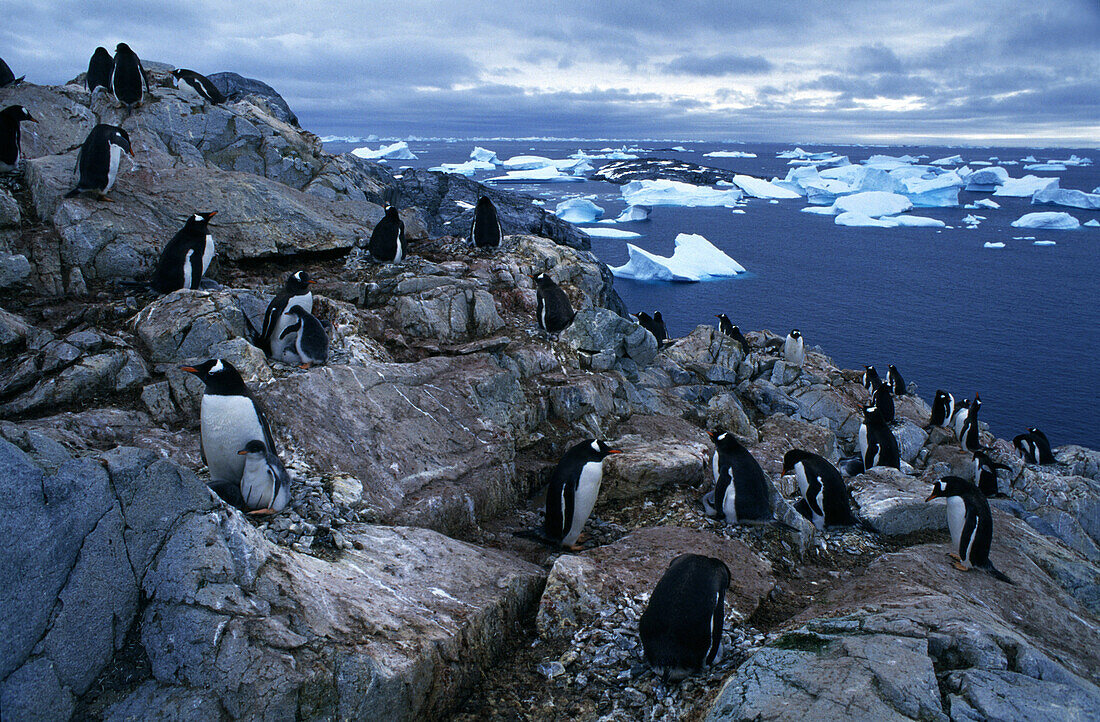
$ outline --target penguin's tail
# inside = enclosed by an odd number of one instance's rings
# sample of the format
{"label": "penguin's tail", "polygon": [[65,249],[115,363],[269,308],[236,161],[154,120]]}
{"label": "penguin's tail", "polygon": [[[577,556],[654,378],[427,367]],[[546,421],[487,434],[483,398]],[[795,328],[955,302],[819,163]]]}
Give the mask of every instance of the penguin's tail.
{"label": "penguin's tail", "polygon": [[992,563],[988,563],[980,568],[990,574],[995,578],[1011,585],[1015,585],[1015,583],[1007,576],[995,568]]}
{"label": "penguin's tail", "polygon": [[78,196],[81,192],[79,188],[75,188],[65,194],[64,198],[73,198]]}

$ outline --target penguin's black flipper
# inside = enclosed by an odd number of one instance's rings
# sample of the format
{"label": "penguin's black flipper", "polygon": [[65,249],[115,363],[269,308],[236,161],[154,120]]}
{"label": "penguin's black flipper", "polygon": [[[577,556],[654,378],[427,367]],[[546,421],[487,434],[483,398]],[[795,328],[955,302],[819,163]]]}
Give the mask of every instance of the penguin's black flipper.
{"label": "penguin's black flipper", "polygon": [[805,498],[800,498],[792,507],[803,517],[812,522],[812,513],[808,503]]}
{"label": "penguin's black flipper", "polygon": [[1015,585],[1015,583],[1007,576],[995,568],[991,563],[988,564],[979,568],[990,574],[995,578],[1011,585]]}
{"label": "penguin's black flipper", "polygon": [[248,314],[242,310],[242,315],[243,315],[246,327],[247,339],[251,344],[265,351],[265,354],[268,354],[264,346],[260,332],[255,328],[250,319]]}

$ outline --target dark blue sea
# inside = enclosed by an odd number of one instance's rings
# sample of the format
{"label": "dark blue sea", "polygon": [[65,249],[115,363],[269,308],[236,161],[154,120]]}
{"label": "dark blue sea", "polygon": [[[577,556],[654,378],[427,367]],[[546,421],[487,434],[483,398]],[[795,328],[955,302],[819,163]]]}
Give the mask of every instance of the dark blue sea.
{"label": "dark blue sea", "polygon": [[[844,368],[875,364],[883,375],[892,362],[928,401],[939,387],[959,398],[982,394],[982,416],[997,436],[1009,438],[1033,425],[1044,430],[1055,446],[1073,442],[1100,449],[1100,228],[1084,227],[1074,231],[1016,229],[1009,223],[1032,211],[1066,211],[1083,223],[1100,217],[1100,212],[1054,206],[1031,206],[1029,198],[999,197],[960,191],[960,205],[990,197],[1001,205],[1000,209],[918,208],[909,213],[940,219],[954,228],[881,228],[836,226],[832,217],[801,213],[806,199],[777,201],[748,199],[739,215],[724,207],[654,207],[649,220],[608,226],[643,234],[631,240],[592,239],[593,252],[612,267],[627,262],[627,242],[668,257],[677,233],[699,233],[749,270],[735,279],[692,283],[645,283],[617,278],[615,287],[631,311],[661,309],[672,335],[685,335],[698,324],[715,324],[714,314],[725,312],[744,330],[767,328],[781,334],[797,326],[811,345],[819,345]],[[619,141],[502,140],[408,141],[416,160],[388,160],[394,169],[464,162],[476,144],[496,152],[500,159],[529,154],[564,159],[581,148],[590,155],[604,148],[637,147],[651,150],[640,157],[675,158],[768,179],[787,175],[788,161],[775,155],[796,145]],[[827,145],[798,144],[808,152],[835,151],[856,163],[874,154],[928,156],[922,162],[958,154],[969,163],[995,158],[1004,161],[1063,159],[1074,153],[1099,162],[1055,172],[1022,170],[1025,163],[1005,166],[1014,178],[1028,174],[1059,177],[1062,187],[1090,192],[1100,184],[1100,153],[1098,149]],[[561,199],[584,195],[606,210],[603,218],[615,218],[625,207],[618,185],[597,181],[500,186],[544,200],[550,212]],[[328,142],[325,147],[335,153],[366,145],[377,149],[383,142]],[[757,158],[706,158],[703,153],[715,150],[755,152]],[[975,229],[960,221],[970,213],[986,217]],[[985,242],[1004,242],[1004,249],[984,248]],[[477,172],[477,181],[505,172]],[[1056,241],[1052,246],[1034,245],[1034,241]]]}

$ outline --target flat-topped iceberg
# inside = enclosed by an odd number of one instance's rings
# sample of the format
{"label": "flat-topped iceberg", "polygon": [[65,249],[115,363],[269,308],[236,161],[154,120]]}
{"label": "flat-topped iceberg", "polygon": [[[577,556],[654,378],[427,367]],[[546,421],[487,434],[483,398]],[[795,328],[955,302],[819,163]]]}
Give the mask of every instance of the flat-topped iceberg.
{"label": "flat-topped iceberg", "polygon": [[914,206],[923,207],[956,207],[960,205],[958,199],[958,192],[963,183],[962,179],[956,172],[952,171],[932,178],[914,177],[905,178],[902,182],[904,195],[911,201]]}
{"label": "flat-topped iceberg", "polygon": [[718,206],[735,207],[742,198],[742,192],[738,189],[721,190],[705,186],[698,186],[683,182],[664,179],[630,181],[622,186],[620,192],[625,202],[629,205],[698,207],[703,206]]}
{"label": "flat-topped iceberg", "polygon": [[500,162],[496,152],[477,146],[474,147],[469,156],[471,160],[496,164]]}
{"label": "flat-topped iceberg", "polygon": [[680,233],[675,240],[675,249],[672,257],[664,257],[644,250],[628,243],[629,260],[625,265],[610,268],[614,276],[642,281],[668,281],[691,282],[732,277],[745,272],[744,268],[701,235]]}
{"label": "flat-topped iceberg", "polygon": [[638,155],[621,150],[606,149],[590,154],[580,149],[575,153],[571,154],[571,158],[575,159],[590,160],[633,160],[638,158]]}
{"label": "flat-topped iceberg", "polygon": [[445,163],[428,169],[431,171],[437,171],[463,175],[468,177],[472,176],[478,171],[491,171],[496,169],[493,163],[474,160],[470,160],[462,163]]}
{"label": "flat-topped iceberg", "polygon": [[1035,171],[1057,172],[1064,171],[1068,168],[1064,163],[1036,163],[1034,164],[1029,164],[1024,166],[1024,170]]}
{"label": "flat-topped iceberg", "polygon": [[641,236],[640,233],[602,226],[583,226],[579,229],[592,237],[596,237],[612,239],[617,239],[636,238]]}
{"label": "flat-topped iceberg", "polygon": [[895,221],[899,227],[925,227],[942,228],[946,226],[944,222],[937,219],[921,216],[898,215],[881,220],[890,220]]}
{"label": "flat-topped iceberg", "polygon": [[755,158],[758,156],[754,153],[741,151],[711,151],[713,152],[703,153],[704,157],[727,158]]}
{"label": "flat-topped iceberg", "polygon": [[964,163],[964,161],[961,155],[955,155],[946,157],[931,161],[929,165],[960,165]]}
{"label": "flat-topped iceberg", "polygon": [[1032,245],[1039,246],[1051,246],[1056,245],[1055,241],[1044,240],[1042,241],[1034,241]]}
{"label": "flat-topped iceberg", "polygon": [[[535,170],[547,168],[552,168],[562,172],[574,170],[587,163],[586,158],[552,159],[541,156],[527,155],[521,155],[509,158],[503,161],[499,161],[500,165],[509,170]],[[589,164],[588,170],[592,169]]]}
{"label": "flat-topped iceberg", "polygon": [[867,191],[837,198],[833,205],[834,213],[853,212],[874,218],[902,213],[912,208],[913,204],[907,196],[881,191]]}
{"label": "flat-topped iceberg", "polygon": [[641,221],[648,220],[650,212],[649,208],[645,206],[633,205],[629,205],[613,222],[617,223]]}
{"label": "flat-topped iceberg", "polygon": [[1018,197],[1027,197],[1032,196],[1039,190],[1052,186],[1058,187],[1059,179],[1055,178],[1027,175],[1021,178],[1010,178],[993,192],[993,196]]}
{"label": "flat-topped iceberg", "polygon": [[552,166],[524,170],[518,170],[508,171],[505,175],[488,178],[485,182],[506,183],[547,183],[570,182],[584,182],[586,177],[562,173]]}
{"label": "flat-topped iceberg", "polygon": [[604,209],[586,198],[573,198],[558,202],[554,214],[563,220],[573,223],[589,223],[594,222],[604,214]]}
{"label": "flat-topped iceberg", "polygon": [[1037,212],[1026,214],[1010,224],[1014,227],[1023,228],[1032,228],[1058,230],[1073,230],[1080,227],[1080,223],[1076,218],[1065,212]]}
{"label": "flat-topped iceberg", "polygon": [[351,150],[352,154],[360,158],[371,160],[383,159],[402,160],[414,160],[418,157],[410,151],[407,141],[400,141],[374,150],[368,147],[362,147]]}
{"label": "flat-topped iceberg", "polygon": [[768,181],[750,176],[738,174],[734,176],[733,183],[750,196],[769,199],[789,199],[802,197],[799,193],[780,187]]}
{"label": "flat-topped iceberg", "polygon": [[945,227],[945,222],[936,219],[920,216],[899,215],[874,218],[858,212],[849,211],[838,214],[834,222],[838,225],[848,226],[889,228],[900,227],[931,227],[940,228]]}
{"label": "flat-topped iceberg", "polygon": [[980,199],[964,207],[967,209],[976,209],[980,208],[995,209],[999,209],[1001,205],[990,199]]}
{"label": "flat-topped iceberg", "polygon": [[1057,182],[1035,192],[1032,197],[1032,204],[1050,204],[1092,210],[1100,210],[1100,194],[1090,194],[1079,190],[1059,188]]}
{"label": "flat-topped iceberg", "polygon": [[983,246],[985,248],[1004,248],[1006,244],[1003,242],[985,242]]}

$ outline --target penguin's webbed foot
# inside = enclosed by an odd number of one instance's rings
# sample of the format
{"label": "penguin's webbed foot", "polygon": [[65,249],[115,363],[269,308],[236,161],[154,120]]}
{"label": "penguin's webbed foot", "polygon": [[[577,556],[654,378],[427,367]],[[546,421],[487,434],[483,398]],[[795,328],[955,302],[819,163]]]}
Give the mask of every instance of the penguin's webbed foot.
{"label": "penguin's webbed foot", "polygon": [[968,567],[960,561],[955,561],[953,564],[954,568],[964,572],[969,571],[969,567]]}
{"label": "penguin's webbed foot", "polygon": [[308,363],[303,363],[299,364],[299,368],[306,370],[308,370],[311,366],[311,364],[307,362]]}
{"label": "penguin's webbed foot", "polygon": [[589,535],[585,532],[581,532],[578,536],[576,543],[579,544],[585,542],[589,539]]}
{"label": "penguin's webbed foot", "polygon": [[961,557],[957,552],[949,552],[945,555],[950,558],[959,562],[963,561]]}
{"label": "penguin's webbed foot", "polygon": [[270,508],[264,508],[246,512],[250,515],[255,516],[266,516],[273,515],[278,513],[278,511]]}
{"label": "penguin's webbed foot", "polygon": [[572,552],[579,552],[583,551],[583,546],[579,543],[575,543],[570,545],[562,545],[564,550],[565,549]]}

